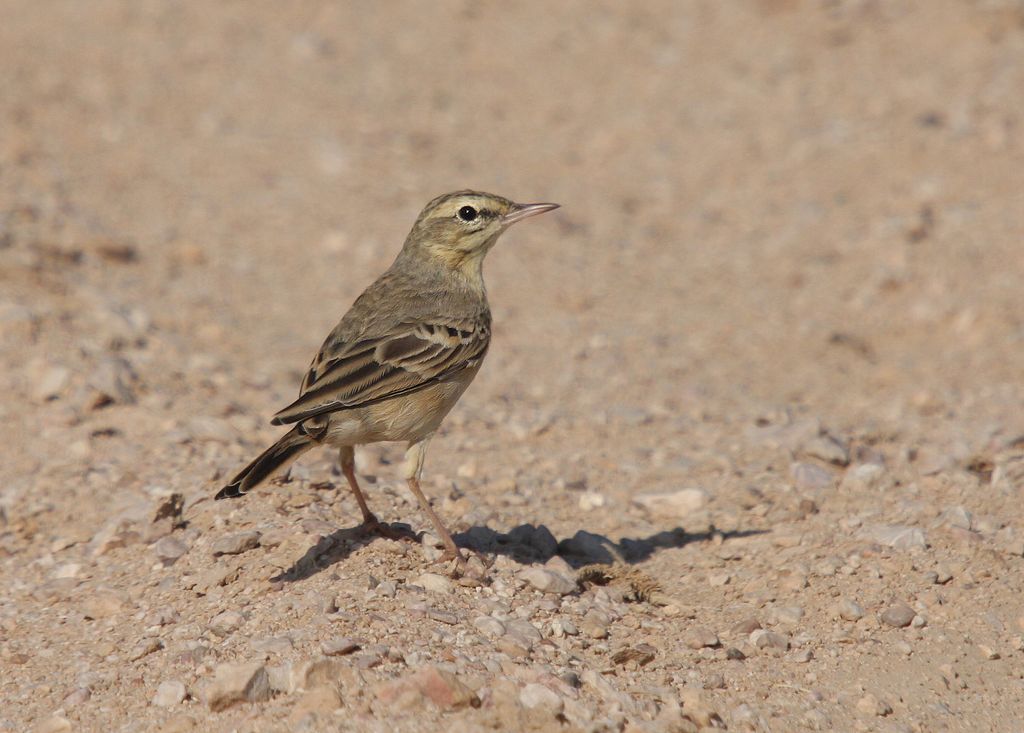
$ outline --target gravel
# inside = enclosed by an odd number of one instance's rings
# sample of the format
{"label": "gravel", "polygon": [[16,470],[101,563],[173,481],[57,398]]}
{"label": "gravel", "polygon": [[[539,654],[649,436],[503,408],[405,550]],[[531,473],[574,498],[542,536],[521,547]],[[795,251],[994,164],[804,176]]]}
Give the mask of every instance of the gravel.
{"label": "gravel", "polygon": [[[1019,359],[1020,170],[1024,169],[1024,70],[1013,2],[795,3],[640,4],[388,4],[324,3],[308,18],[271,4],[154,6],[95,0],[84,13],[67,4],[14,3],[0,24],[5,113],[0,145],[0,427],[5,448],[0,496],[0,731],[431,730],[619,731],[1012,730],[1020,723],[1020,561],[1024,553],[1024,429]],[[403,481],[404,445],[359,447],[356,472],[374,514],[421,541],[395,541],[358,531],[361,513],[331,450],[313,450],[242,500],[212,501],[215,490],[284,431],[267,420],[292,399],[310,357],[340,313],[391,262],[420,207],[438,192],[475,185],[522,200],[559,200],[562,210],[509,232],[486,261],[496,336],[479,376],[433,438],[421,485],[471,560],[462,578],[440,563],[436,533]]]}

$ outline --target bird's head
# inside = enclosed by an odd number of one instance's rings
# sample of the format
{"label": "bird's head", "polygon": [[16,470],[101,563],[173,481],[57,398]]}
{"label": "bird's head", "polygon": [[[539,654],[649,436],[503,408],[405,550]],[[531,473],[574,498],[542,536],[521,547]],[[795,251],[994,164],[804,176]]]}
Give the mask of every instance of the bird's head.
{"label": "bird's head", "polygon": [[483,258],[504,231],[515,222],[558,208],[558,204],[549,203],[519,204],[497,195],[465,190],[439,196],[427,204],[418,217],[405,243],[404,253],[435,258],[452,268],[460,270],[471,276],[478,276]]}

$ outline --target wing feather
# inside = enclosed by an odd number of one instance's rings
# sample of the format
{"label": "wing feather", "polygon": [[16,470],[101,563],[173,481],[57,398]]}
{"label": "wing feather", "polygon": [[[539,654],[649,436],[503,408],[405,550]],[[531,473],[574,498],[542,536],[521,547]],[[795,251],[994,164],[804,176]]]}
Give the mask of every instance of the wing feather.
{"label": "wing feather", "polygon": [[358,340],[351,344],[321,349],[303,382],[299,398],[274,416],[272,424],[288,424],[331,412],[362,407],[413,392],[446,379],[462,370],[477,365],[489,347],[490,332],[488,318],[477,322],[400,324],[383,337]]}

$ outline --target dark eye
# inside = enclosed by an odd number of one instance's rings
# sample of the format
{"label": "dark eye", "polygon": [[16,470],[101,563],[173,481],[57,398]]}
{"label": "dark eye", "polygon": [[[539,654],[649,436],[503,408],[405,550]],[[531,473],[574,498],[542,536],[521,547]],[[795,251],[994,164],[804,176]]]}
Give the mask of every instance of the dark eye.
{"label": "dark eye", "polygon": [[473,207],[468,205],[462,207],[458,210],[457,215],[462,221],[469,222],[474,220],[477,218],[478,214],[477,210]]}

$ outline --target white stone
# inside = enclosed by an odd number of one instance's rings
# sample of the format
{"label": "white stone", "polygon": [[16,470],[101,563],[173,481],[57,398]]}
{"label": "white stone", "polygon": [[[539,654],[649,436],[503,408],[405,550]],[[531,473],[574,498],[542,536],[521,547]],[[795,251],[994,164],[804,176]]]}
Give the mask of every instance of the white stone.
{"label": "white stone", "polygon": [[473,624],[480,632],[488,636],[497,637],[504,635],[506,629],[503,623],[498,619],[488,616],[482,616],[474,619]]}
{"label": "white stone", "polygon": [[686,518],[705,507],[709,498],[707,492],[698,488],[687,488],[675,492],[663,494],[642,494],[634,497],[634,502],[642,506],[654,514],[661,516],[680,518]]}
{"label": "white stone", "polygon": [[526,709],[539,709],[547,712],[554,716],[560,715],[564,708],[564,702],[560,696],[552,690],[544,685],[536,683],[528,683],[520,693],[520,701]]}
{"label": "white stone", "polygon": [[575,591],[577,587],[575,580],[555,571],[539,567],[529,567],[519,573],[519,577],[536,589],[543,592],[561,595],[566,595]]}
{"label": "white stone", "polygon": [[251,530],[223,536],[213,543],[212,552],[215,555],[239,554],[252,549],[258,546],[261,535],[259,531]]}
{"label": "white stone", "polygon": [[220,711],[240,702],[260,702],[268,700],[272,693],[266,668],[260,664],[221,664],[216,667],[213,681],[206,691],[206,701],[212,711]]}
{"label": "white stone", "polygon": [[38,401],[46,401],[61,396],[69,385],[71,373],[69,369],[63,366],[51,365],[43,370],[36,379],[32,391],[32,396]]}
{"label": "white stone", "polygon": [[451,580],[446,576],[434,573],[423,573],[413,581],[413,585],[418,585],[431,592],[443,594],[450,594],[453,590],[453,585]]}
{"label": "white stone", "polygon": [[849,599],[844,598],[840,600],[837,606],[837,612],[840,618],[849,621],[857,621],[864,617],[865,611],[861,605]]}
{"label": "white stone", "polygon": [[177,680],[164,680],[158,687],[156,693],[151,702],[152,705],[163,707],[169,707],[181,703],[185,698],[187,693],[185,685],[181,682]]}
{"label": "white stone", "polygon": [[208,628],[214,633],[222,637],[227,636],[239,628],[245,621],[244,617],[239,611],[229,610],[220,613],[211,620]]}
{"label": "white stone", "polygon": [[867,490],[880,490],[890,488],[893,482],[892,478],[887,472],[884,466],[873,463],[864,463],[849,469],[843,477],[840,487],[842,491],[853,492]]}
{"label": "white stone", "polygon": [[590,511],[594,509],[604,507],[607,502],[606,496],[597,492],[589,491],[585,491],[580,496],[578,502],[579,508],[583,511]]}
{"label": "white stone", "polygon": [[57,567],[53,574],[53,578],[73,578],[77,577],[81,569],[81,564],[77,563],[67,563]]}
{"label": "white stone", "polygon": [[920,528],[904,525],[881,525],[865,529],[860,533],[863,538],[900,550],[907,550],[922,549],[928,546],[924,532]]}

